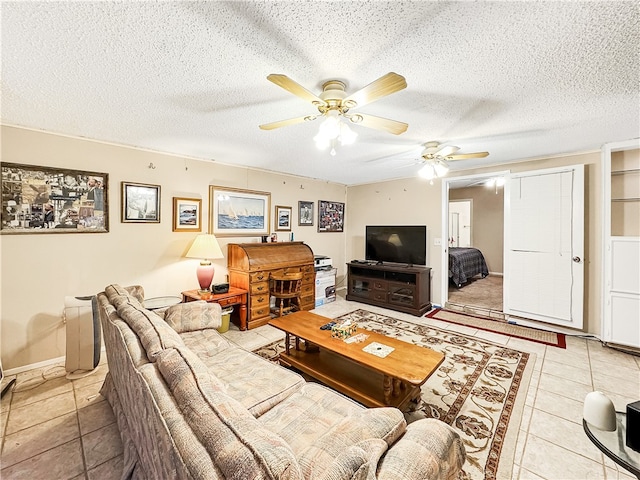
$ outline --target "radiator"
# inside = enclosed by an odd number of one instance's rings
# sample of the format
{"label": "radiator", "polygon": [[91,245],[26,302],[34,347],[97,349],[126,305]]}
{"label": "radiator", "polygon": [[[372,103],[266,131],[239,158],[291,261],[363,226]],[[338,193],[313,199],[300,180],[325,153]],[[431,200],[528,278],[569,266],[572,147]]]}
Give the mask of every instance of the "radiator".
{"label": "radiator", "polygon": [[81,378],[94,372],[100,361],[101,347],[101,333],[96,296],[77,297],[65,296],[65,303],[64,316],[66,323],[66,355],[65,368],[69,379]]}

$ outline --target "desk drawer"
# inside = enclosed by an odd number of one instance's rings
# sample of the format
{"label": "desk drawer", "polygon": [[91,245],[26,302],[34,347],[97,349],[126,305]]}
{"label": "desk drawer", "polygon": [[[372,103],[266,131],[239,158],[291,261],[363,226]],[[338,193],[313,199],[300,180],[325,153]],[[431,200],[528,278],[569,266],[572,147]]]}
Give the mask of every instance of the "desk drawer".
{"label": "desk drawer", "polygon": [[251,295],[250,300],[250,308],[252,309],[257,307],[266,306],[268,310],[269,306],[270,297],[268,293],[265,294],[253,295]]}
{"label": "desk drawer", "polygon": [[249,274],[250,280],[249,279],[251,285],[252,284],[259,282],[267,281],[269,278],[269,272],[260,271],[258,272],[254,272]]}
{"label": "desk drawer", "polygon": [[253,295],[257,295],[264,294],[269,292],[269,283],[267,282],[259,282],[255,283],[250,284],[250,293]]}
{"label": "desk drawer", "polygon": [[268,317],[270,314],[270,310],[269,305],[265,305],[260,307],[252,308],[250,310],[250,316],[249,320],[254,321],[263,317]]}
{"label": "desk drawer", "polygon": [[236,305],[242,303],[242,298],[241,294],[236,296],[230,297],[222,299],[217,302],[223,308],[229,305]]}

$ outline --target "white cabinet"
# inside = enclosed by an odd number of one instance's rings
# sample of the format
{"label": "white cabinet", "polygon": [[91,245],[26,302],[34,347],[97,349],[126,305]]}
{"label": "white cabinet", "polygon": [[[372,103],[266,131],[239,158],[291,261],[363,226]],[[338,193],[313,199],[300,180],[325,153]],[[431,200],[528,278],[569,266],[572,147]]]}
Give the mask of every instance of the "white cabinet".
{"label": "white cabinet", "polygon": [[603,190],[603,288],[602,341],[636,347],[640,347],[640,141],[636,139],[631,141],[608,144],[603,147],[602,154]]}

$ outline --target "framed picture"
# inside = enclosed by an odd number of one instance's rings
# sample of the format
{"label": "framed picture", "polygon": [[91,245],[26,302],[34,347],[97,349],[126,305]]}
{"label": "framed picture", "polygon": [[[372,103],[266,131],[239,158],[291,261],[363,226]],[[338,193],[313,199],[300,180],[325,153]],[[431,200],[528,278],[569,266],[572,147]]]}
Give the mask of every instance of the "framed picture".
{"label": "framed picture", "polygon": [[337,202],[318,200],[318,232],[343,232],[344,226],[344,211],[345,203]]}
{"label": "framed picture", "polygon": [[284,206],[276,206],[275,209],[276,231],[291,231],[291,227],[292,207]]}
{"label": "framed picture", "polygon": [[261,236],[270,234],[270,193],[229,188],[217,186],[209,186],[209,231],[217,236]]}
{"label": "framed picture", "polygon": [[2,201],[0,219],[0,233],[5,234],[13,234],[30,233],[34,234],[55,233],[108,233],[109,222],[108,213],[108,174],[95,172],[0,162]]}
{"label": "framed picture", "polygon": [[138,183],[122,182],[121,201],[121,221],[124,223],[160,223],[160,193],[161,187],[158,185],[142,184]]}
{"label": "framed picture", "polygon": [[314,202],[304,201],[299,201],[298,204],[299,211],[298,220],[298,226],[313,226],[314,222],[313,220],[314,212]]}
{"label": "framed picture", "polygon": [[173,232],[201,232],[201,199],[173,197]]}

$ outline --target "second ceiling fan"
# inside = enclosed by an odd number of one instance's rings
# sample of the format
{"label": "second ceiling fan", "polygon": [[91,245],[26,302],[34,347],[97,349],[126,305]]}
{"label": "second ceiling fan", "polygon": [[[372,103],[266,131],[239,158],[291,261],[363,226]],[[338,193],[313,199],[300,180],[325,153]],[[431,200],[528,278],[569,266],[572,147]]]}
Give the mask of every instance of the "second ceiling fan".
{"label": "second ceiling fan", "polygon": [[347,94],[345,82],[337,80],[329,80],[323,84],[323,91],[317,96],[284,74],[270,74],[267,79],[295,95],[310,103],[317,108],[318,113],[276,122],[260,125],[262,130],[269,130],[313,120],[322,116],[336,120],[343,118],[352,123],[366,127],[386,131],[393,134],[398,135],[406,131],[408,124],[390,119],[359,113],[352,113],[351,110],[361,107],[405,88],[407,84],[404,77],[393,72],[390,72],[352,94]]}
{"label": "second ceiling fan", "polygon": [[456,146],[446,145],[442,145],[436,141],[432,141],[424,144],[424,148],[421,154],[421,158],[420,162],[425,164],[417,173],[422,177],[432,181],[435,178],[445,176],[449,169],[448,161],[462,160],[476,158],[483,158],[488,156],[490,152],[478,152],[463,154],[457,154],[460,148]]}

